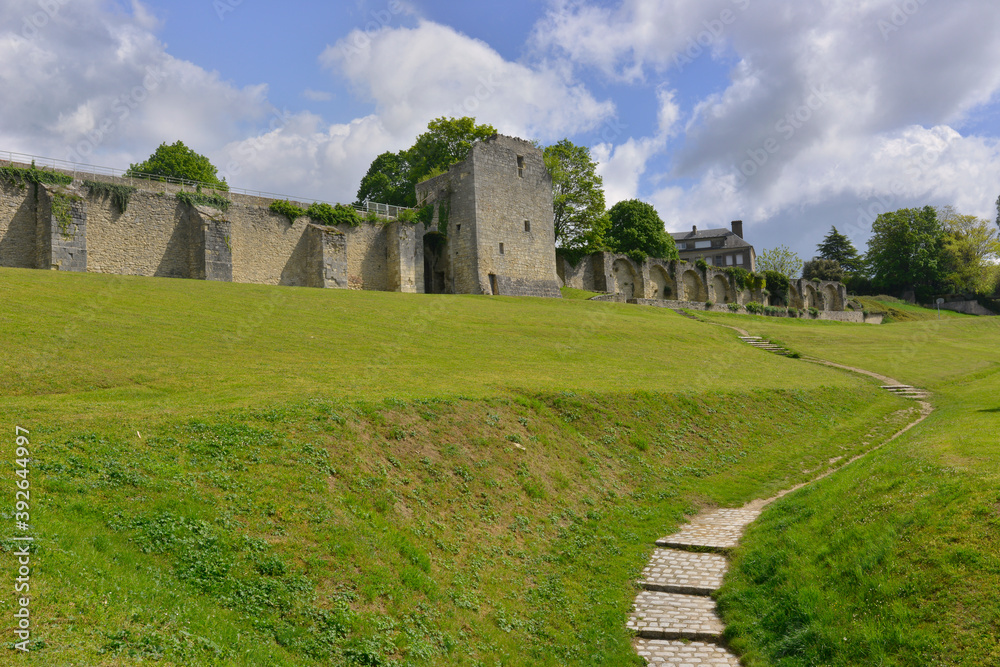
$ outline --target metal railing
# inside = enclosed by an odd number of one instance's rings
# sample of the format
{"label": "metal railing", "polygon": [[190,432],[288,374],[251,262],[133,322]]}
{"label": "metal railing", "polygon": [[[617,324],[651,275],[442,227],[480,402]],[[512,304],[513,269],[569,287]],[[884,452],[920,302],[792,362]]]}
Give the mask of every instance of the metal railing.
{"label": "metal railing", "polygon": [[[154,182],[180,186],[182,188],[212,190],[223,196],[230,193],[269,199],[289,201],[308,204],[317,203],[335,204],[335,202],[256,190],[231,187],[227,190],[220,190],[213,184],[185,179],[110,168],[9,151],[0,151],[0,163],[26,167],[34,166],[70,174],[74,178],[89,176],[102,176],[125,180],[130,184]],[[390,218],[396,218],[402,212],[409,208],[367,201],[360,203],[354,203],[350,205],[361,213],[373,212]]]}

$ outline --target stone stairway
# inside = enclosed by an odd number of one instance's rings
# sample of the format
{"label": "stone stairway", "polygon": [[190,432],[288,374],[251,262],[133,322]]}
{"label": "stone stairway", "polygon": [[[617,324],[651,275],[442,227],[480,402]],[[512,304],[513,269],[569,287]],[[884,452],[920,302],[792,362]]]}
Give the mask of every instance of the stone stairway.
{"label": "stone stairway", "polygon": [[917,400],[929,398],[930,394],[925,390],[908,385],[895,384],[897,385],[884,385],[880,388],[902,397]]}
{"label": "stone stairway", "polygon": [[660,539],[640,583],[643,590],[638,594],[627,626],[636,633],[635,647],[639,655],[647,660],[648,664],[663,667],[691,665],[727,667],[737,667],[741,662],[720,643],[724,627],[716,612],[711,593],[720,587],[729,564],[724,552],[737,545],[745,527],[758,517],[764,505],[758,502],[741,509],[720,509],[700,514],[677,533]]}
{"label": "stone stairway", "polygon": [[744,342],[754,347],[776,354],[784,356],[788,356],[790,353],[787,349],[757,336],[740,336],[740,339]]}

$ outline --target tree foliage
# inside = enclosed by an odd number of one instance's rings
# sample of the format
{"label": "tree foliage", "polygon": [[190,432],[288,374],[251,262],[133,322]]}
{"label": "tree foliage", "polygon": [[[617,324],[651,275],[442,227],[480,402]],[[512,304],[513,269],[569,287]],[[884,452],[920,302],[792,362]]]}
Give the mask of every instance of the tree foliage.
{"label": "tree foliage", "polygon": [[786,246],[783,245],[776,248],[763,250],[757,257],[756,264],[757,270],[762,272],[773,271],[781,274],[790,279],[795,277],[802,268],[803,264],[802,260]]}
{"label": "tree foliage", "polygon": [[131,165],[125,176],[140,178],[152,176],[180,179],[206,184],[215,189],[228,191],[229,187],[225,180],[218,178],[217,169],[206,157],[197,153],[185,146],[183,142],[178,141],[173,144],[162,143],[146,161]]}
{"label": "tree foliage", "polygon": [[850,273],[858,273],[862,271],[862,260],[857,250],[849,238],[841,233],[833,226],[827,235],[817,247],[819,258],[827,260],[835,260],[843,271]]}
{"label": "tree foliage", "polygon": [[815,278],[826,281],[833,281],[842,282],[844,279],[844,271],[840,263],[835,259],[824,259],[820,258],[805,262],[802,271],[802,277],[807,280]]}
{"label": "tree foliage", "polygon": [[975,216],[958,214],[951,206],[936,211],[946,234],[944,242],[944,279],[950,291],[958,293],[991,294],[995,288],[996,280],[993,261],[1000,259],[1000,235],[989,221]]}
{"label": "tree foliage", "polygon": [[429,177],[444,172],[452,165],[465,159],[475,141],[489,138],[497,133],[491,125],[477,125],[474,118],[466,117],[457,119],[442,117],[429,122],[427,132],[418,136],[413,146],[394,154],[387,152],[376,157],[360,184],[356,199],[359,204],[367,200],[391,205],[412,207],[416,206],[415,185]]}
{"label": "tree foliage", "polygon": [[679,255],[672,237],[666,233],[663,222],[652,205],[634,199],[620,202],[614,205],[608,213],[609,225],[604,239],[614,252],[627,254],[637,260],[643,259],[648,256],[665,259],[678,259]]}
{"label": "tree foliage", "polygon": [[599,241],[610,221],[605,217],[605,201],[602,178],[596,173],[597,164],[591,159],[589,148],[575,145],[566,138],[544,149],[544,160],[553,182],[554,227],[556,244],[560,247],[570,249],[600,249]]}
{"label": "tree foliage", "polygon": [[945,275],[945,249],[946,233],[938,218],[934,208],[928,206],[921,209],[906,209],[880,214],[872,226],[872,235],[869,241],[866,262],[871,272],[874,287],[883,293],[899,296],[912,289],[918,299],[925,300],[942,287]]}

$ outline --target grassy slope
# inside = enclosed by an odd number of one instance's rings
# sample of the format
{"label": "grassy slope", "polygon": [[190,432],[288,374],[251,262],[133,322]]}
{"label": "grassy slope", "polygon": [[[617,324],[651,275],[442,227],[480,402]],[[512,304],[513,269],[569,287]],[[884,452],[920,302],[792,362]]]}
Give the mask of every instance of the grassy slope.
{"label": "grassy slope", "polygon": [[929,309],[889,297],[881,299],[877,297],[853,297],[858,301],[869,311],[887,313],[892,323],[910,322],[935,319],[960,319],[974,317],[970,315],[947,310]]}
{"label": "grassy slope", "polygon": [[[838,457],[858,451],[908,418],[907,403],[878,391],[868,380],[747,349],[728,332],[657,309],[571,301],[380,294],[0,270],[3,430],[11,435],[15,424],[31,429],[36,650],[23,662],[36,665],[187,664],[530,665],[637,664],[623,626],[636,578],[655,540],[701,504],[736,505],[806,479]],[[0,598],[0,615],[12,614],[12,599]],[[12,455],[0,483],[11,487]]]}
{"label": "grassy slope", "polygon": [[933,391],[936,410],[925,423],[893,444],[832,477],[781,501],[752,529],[720,600],[733,627],[733,644],[748,652],[749,664],[1000,665],[1000,499],[1000,318],[929,321],[874,327],[835,325],[808,326],[792,321],[726,316],[719,320],[739,325],[755,334],[778,338],[800,352],[877,371]]}

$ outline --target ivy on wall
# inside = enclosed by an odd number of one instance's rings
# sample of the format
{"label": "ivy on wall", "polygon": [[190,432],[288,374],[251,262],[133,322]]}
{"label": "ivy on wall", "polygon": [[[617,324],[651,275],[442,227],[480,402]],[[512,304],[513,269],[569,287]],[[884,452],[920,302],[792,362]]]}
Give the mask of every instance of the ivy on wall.
{"label": "ivy on wall", "polygon": [[200,205],[215,208],[224,212],[228,210],[231,204],[230,200],[220,195],[216,194],[209,195],[198,192],[179,192],[174,196],[177,200],[192,206]]}
{"label": "ivy on wall", "polygon": [[69,175],[38,168],[32,163],[31,168],[26,168],[9,165],[0,166],[0,178],[23,188],[29,183],[36,184],[70,185],[74,179]]}
{"label": "ivy on wall", "polygon": [[73,219],[72,210],[72,204],[77,201],[82,201],[81,197],[61,192],[51,192],[51,212],[57,223],[64,238],[72,238],[70,233]]}
{"label": "ivy on wall", "polygon": [[84,180],[83,185],[89,189],[91,195],[103,197],[109,196],[112,203],[122,215],[126,211],[131,197],[138,190],[136,187],[120,184],[113,184],[88,180]]}
{"label": "ivy on wall", "polygon": [[451,199],[450,194],[442,199],[441,200],[438,205],[438,231],[442,234],[447,235],[448,229],[448,224],[450,213]]}
{"label": "ivy on wall", "polygon": [[301,207],[286,200],[278,200],[271,203],[269,207],[270,211],[277,214],[284,215],[288,220],[290,224],[294,224],[296,219],[305,215],[307,211]]}

